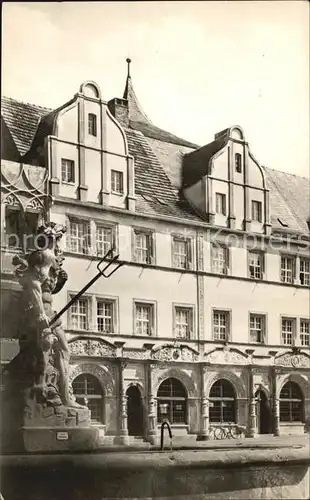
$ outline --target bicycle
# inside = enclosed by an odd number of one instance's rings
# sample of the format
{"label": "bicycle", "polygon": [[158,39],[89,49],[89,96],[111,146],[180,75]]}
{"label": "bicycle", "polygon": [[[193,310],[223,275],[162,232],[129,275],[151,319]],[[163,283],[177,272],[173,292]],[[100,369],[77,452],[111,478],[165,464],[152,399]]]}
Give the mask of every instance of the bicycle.
{"label": "bicycle", "polygon": [[224,426],[218,426],[214,428],[210,428],[210,434],[213,433],[214,439],[219,440],[228,439],[232,438],[233,439],[237,439],[243,437],[245,430],[243,427],[235,424],[228,424]]}

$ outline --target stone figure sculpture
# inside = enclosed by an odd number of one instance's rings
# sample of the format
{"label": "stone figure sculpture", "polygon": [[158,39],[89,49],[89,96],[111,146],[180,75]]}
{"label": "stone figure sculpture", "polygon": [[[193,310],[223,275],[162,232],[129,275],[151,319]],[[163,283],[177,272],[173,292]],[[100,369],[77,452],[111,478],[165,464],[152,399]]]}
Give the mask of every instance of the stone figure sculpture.
{"label": "stone figure sculpture", "polygon": [[69,352],[67,340],[61,324],[61,319],[51,322],[56,313],[53,309],[53,295],[61,290],[66,282],[68,277],[62,266],[64,258],[58,243],[65,231],[65,226],[50,223],[39,228],[35,237],[36,249],[24,257],[15,256],[12,263],[16,268],[15,273],[22,288],[20,304],[19,330],[19,338],[20,352],[8,365],[4,371],[4,407],[11,424],[5,428],[7,436],[9,430],[23,429],[44,428],[51,427],[55,429],[62,427],[90,426],[90,413],[88,409],[76,403],[69,382]]}

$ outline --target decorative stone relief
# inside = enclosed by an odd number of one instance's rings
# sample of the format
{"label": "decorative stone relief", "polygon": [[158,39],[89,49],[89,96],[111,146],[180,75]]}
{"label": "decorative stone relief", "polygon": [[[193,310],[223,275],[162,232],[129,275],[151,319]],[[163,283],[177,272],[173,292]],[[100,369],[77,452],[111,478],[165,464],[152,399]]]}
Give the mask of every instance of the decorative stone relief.
{"label": "decorative stone relief", "polygon": [[306,368],[310,369],[310,357],[304,354],[285,353],[284,355],[280,355],[279,357],[275,358],[275,365],[280,366],[290,367],[297,368]]}
{"label": "decorative stone relief", "polygon": [[249,364],[249,360],[248,356],[239,351],[235,349],[224,348],[224,349],[219,348],[205,354],[205,360],[211,363],[218,364],[242,365]]}
{"label": "decorative stone relief", "polygon": [[218,371],[210,372],[207,376],[205,380],[205,393],[208,398],[209,396],[210,390],[212,386],[217,380],[222,379],[228,380],[232,384],[235,389],[237,397],[240,399],[247,398],[246,381],[242,380],[241,372],[237,373],[231,373],[233,372],[226,369]]}
{"label": "decorative stone relief", "polygon": [[88,373],[94,375],[100,382],[106,396],[110,396],[115,394],[114,376],[107,368],[100,365],[89,363],[82,363],[82,364],[71,366],[70,373],[70,382],[72,382],[77,376],[81,374]]}
{"label": "decorative stone relief", "polygon": [[87,339],[79,339],[69,343],[69,348],[71,355],[80,356],[106,357],[115,357],[116,353],[115,352],[115,348],[99,340]]}
{"label": "decorative stone relief", "polygon": [[124,355],[126,358],[133,359],[147,359],[147,353],[146,351],[136,350],[131,350],[127,349],[129,350],[124,350]]}
{"label": "decorative stone relief", "polygon": [[188,397],[197,397],[197,383],[193,371],[190,376],[181,369],[176,367],[174,369],[171,365],[166,367],[166,369],[159,369],[163,366],[159,366],[157,371],[153,372],[152,383],[152,393],[156,394],[159,387],[162,382],[168,378],[175,378],[181,381],[185,387],[188,393]]}
{"label": "decorative stone relief", "polygon": [[151,355],[152,359],[156,359],[156,360],[169,362],[173,361],[177,362],[180,361],[187,362],[191,362],[198,361],[199,354],[192,349],[186,346],[180,346],[176,347],[167,345],[162,347],[157,350],[152,352]]}

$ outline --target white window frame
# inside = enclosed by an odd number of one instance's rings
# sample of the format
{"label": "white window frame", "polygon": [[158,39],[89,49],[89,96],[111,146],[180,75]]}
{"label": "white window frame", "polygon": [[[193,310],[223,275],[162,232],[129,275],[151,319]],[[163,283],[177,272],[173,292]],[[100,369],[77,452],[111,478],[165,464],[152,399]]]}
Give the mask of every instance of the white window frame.
{"label": "white window frame", "polygon": [[114,194],[123,195],[124,193],[124,174],[122,171],[113,169],[111,171],[111,192]]}
{"label": "white window frame", "polygon": [[[310,319],[302,318],[300,320],[300,345],[303,347],[309,347],[310,345]],[[307,328],[303,328],[303,325],[307,325]]]}
{"label": "white window frame", "polygon": [[261,201],[257,200],[252,200],[251,205],[251,219],[253,222],[257,222],[262,223],[263,219],[263,205]]}
{"label": "white window frame", "polygon": [[299,266],[300,284],[303,286],[309,286],[310,284],[310,259],[305,257],[304,257],[299,256]]}
{"label": "white window frame", "polygon": [[[211,245],[211,267],[212,273],[227,275],[229,271],[229,248],[224,245],[215,243]],[[219,249],[220,253],[217,253]]]}
{"label": "white window frame", "polygon": [[69,159],[65,158],[61,158],[61,182],[64,184],[75,184],[75,164],[74,160]]}
{"label": "white window frame", "polygon": [[215,194],[215,212],[216,214],[226,216],[227,214],[227,198],[225,193],[221,193],[217,192]]}
{"label": "white window frame", "polygon": [[[173,327],[174,337],[180,339],[190,340],[194,339],[195,321],[195,310],[193,305],[174,303],[173,306]],[[186,325],[186,330],[185,335],[179,335],[178,320],[178,312],[187,314],[188,316],[186,323],[179,322],[179,326]]]}
{"label": "white window frame", "polygon": [[[254,312],[250,312],[249,315],[249,342],[252,344],[266,344],[267,319],[267,318],[266,314],[258,313]],[[260,340],[254,339],[253,338],[254,335],[260,335]],[[261,322],[261,326],[259,327],[257,323]]]}
{"label": "white window frame", "polygon": [[[133,330],[135,336],[140,337],[152,337],[156,336],[156,303],[153,301],[134,299],[134,312],[133,317],[134,321]],[[146,333],[142,332],[142,333],[138,332],[137,323],[138,318],[137,315],[137,308],[139,307],[144,308],[149,310],[150,315],[148,320],[142,319],[143,324],[147,322],[148,324],[147,331]]]}
{"label": "white window frame", "polygon": [[[133,243],[132,247],[133,259],[136,262],[143,264],[155,264],[155,233],[151,230],[140,228],[133,228]],[[138,246],[138,240],[141,236],[146,238],[146,243],[145,247]],[[145,255],[142,254],[145,252]]]}
{"label": "white window frame", "polygon": [[[293,346],[295,345],[296,337],[296,331],[297,319],[293,317],[283,316],[281,316],[281,345],[289,346]],[[291,322],[292,326],[291,331],[287,328],[283,329],[283,323],[284,321]]]}
{"label": "white window frame", "polygon": [[[182,235],[172,234],[172,267],[178,269],[189,270],[193,269],[193,239],[189,237],[186,237]],[[176,244],[180,244],[184,244],[185,252],[181,254],[176,252]],[[184,257],[184,265],[182,265],[182,260]]]}
{"label": "white window frame", "polygon": [[[68,324],[70,330],[82,332],[89,331],[91,322],[91,296],[85,295],[78,299],[78,301],[71,306],[68,312]],[[78,319],[85,316],[85,328],[75,327],[74,328],[72,315],[76,315]],[[79,305],[82,301],[86,303],[85,315],[80,312],[74,312]],[[71,300],[76,294],[69,292],[69,300]]]}
{"label": "white window frame", "polygon": [[[295,280],[296,272],[296,256],[290,255],[280,255],[280,279],[282,283],[294,284]],[[287,266],[288,261],[289,263],[290,261],[292,265],[290,270]],[[286,264],[286,266],[283,266],[284,260]],[[291,279],[289,279],[290,274],[291,275]]]}
{"label": "white window frame", "polygon": [[[212,311],[212,340],[219,342],[228,342],[231,337],[231,311],[227,310],[223,310],[215,307]],[[217,314],[219,317],[219,321],[215,323],[215,317]],[[225,330],[225,335],[223,335],[223,327]],[[225,324],[221,321],[225,318]]]}
{"label": "white window frame", "polygon": [[[91,225],[89,220],[79,219],[75,217],[69,216],[68,221],[68,231],[66,236],[67,240],[67,251],[78,254],[89,255],[91,252]],[[77,234],[72,235],[73,224],[77,226]],[[79,234],[79,225],[84,225],[84,231],[81,232],[84,234]],[[73,245],[73,241],[77,245]]]}
{"label": "white window frame", "polygon": [[[242,173],[242,154],[240,152],[236,152],[234,156],[235,162],[235,169],[237,173]],[[240,163],[239,165],[239,161],[240,159]]]}
{"label": "white window frame", "polygon": [[[96,255],[100,256],[104,257],[103,256],[107,254],[110,249],[115,250],[116,250],[116,229],[114,226],[105,224],[97,223],[96,224]],[[100,233],[103,229],[103,231],[108,231],[110,234],[110,242],[108,238],[99,238]],[[100,247],[102,247],[102,251],[101,252]]]}
{"label": "white window frame", "polygon": [[94,113],[88,113],[88,134],[94,137],[97,137],[97,115]]}
{"label": "white window frame", "polygon": [[[265,256],[263,252],[249,250],[248,253],[248,276],[252,279],[258,280],[262,280],[264,278],[265,266]],[[254,262],[254,256],[257,256],[258,259],[257,262]],[[252,264],[251,266],[251,262],[252,260]]]}
{"label": "white window frame", "polygon": [[[117,332],[117,300],[112,298],[96,296],[95,298],[96,316],[96,331],[100,334],[116,334]],[[98,320],[102,318],[107,318],[110,317],[111,319],[111,327],[110,331],[100,330],[99,326],[99,322]],[[110,316],[100,315],[98,313],[98,305],[102,303],[102,304],[108,305],[107,304],[111,307],[111,314]]]}

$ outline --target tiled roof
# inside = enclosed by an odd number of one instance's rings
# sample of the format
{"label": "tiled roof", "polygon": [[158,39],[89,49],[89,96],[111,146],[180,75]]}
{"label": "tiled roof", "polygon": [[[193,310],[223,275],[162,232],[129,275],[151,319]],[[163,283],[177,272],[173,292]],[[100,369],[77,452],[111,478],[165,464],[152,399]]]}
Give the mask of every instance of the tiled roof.
{"label": "tiled roof", "polygon": [[140,132],[129,129],[125,129],[130,154],[134,157],[135,173],[135,192],[137,196],[137,203],[136,210],[144,213],[157,214],[171,216],[183,219],[201,221],[201,217],[195,214],[186,200],[181,199],[177,189],[173,187],[169,178],[158,159],[149,143],[147,138]]}
{"label": "tiled roof", "polygon": [[288,225],[288,227],[304,233],[309,233],[307,222],[310,216],[310,182],[309,178],[302,177],[268,168],[265,167],[267,186],[270,191],[270,208],[272,223],[273,227],[283,228],[283,223]]}
{"label": "tiled roof", "polygon": [[9,129],[16,145],[21,155],[23,155],[27,152],[31,145],[41,118],[50,112],[50,109],[35,105],[26,103],[7,97],[1,97],[1,113],[7,126]]}
{"label": "tiled roof", "polygon": [[[179,194],[179,189],[182,183],[182,166],[184,155],[191,153],[191,158],[199,163],[199,153],[194,145],[173,136],[175,140],[166,140],[165,132],[161,131],[155,138],[151,132],[153,126],[144,113],[140,114],[138,102],[134,112],[135,117],[140,116],[139,121],[131,121],[130,128],[125,129],[130,153],[135,158],[135,189],[137,197],[136,211],[146,213],[170,216],[193,221],[202,221],[202,219]],[[310,198],[309,179],[270,169],[265,167],[267,186],[270,190],[270,209],[273,228],[283,228],[283,223],[291,229],[308,233],[307,220],[310,214]],[[55,111],[31,104],[23,103],[10,98],[2,98],[2,115],[21,154],[25,154],[29,149],[34,139],[36,145],[40,144],[52,125]],[[200,149],[212,154],[221,146],[222,137],[218,137],[216,140]]]}

